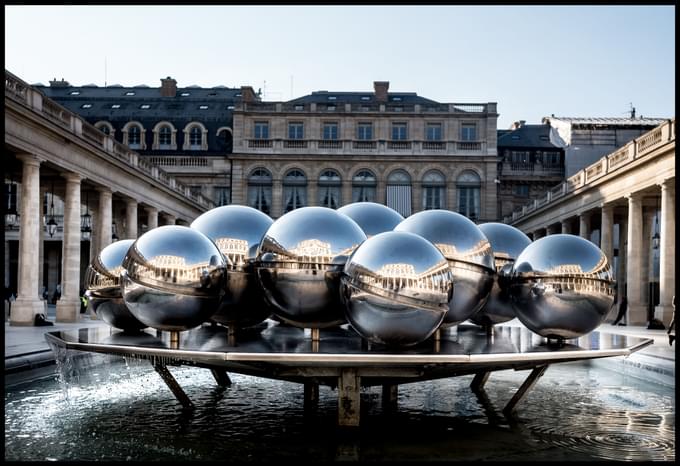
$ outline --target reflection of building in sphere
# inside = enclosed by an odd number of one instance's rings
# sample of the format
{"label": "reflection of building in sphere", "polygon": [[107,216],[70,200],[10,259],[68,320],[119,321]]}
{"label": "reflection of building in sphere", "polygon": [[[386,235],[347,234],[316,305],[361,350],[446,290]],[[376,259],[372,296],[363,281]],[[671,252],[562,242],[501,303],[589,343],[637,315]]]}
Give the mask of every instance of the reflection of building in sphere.
{"label": "reflection of building in sphere", "polygon": [[453,244],[445,243],[435,243],[435,245],[448,260],[457,260],[474,263],[484,263],[485,257],[493,254],[492,248],[488,240],[484,239],[462,252],[458,250]]}
{"label": "reflection of building in sphere", "polygon": [[218,238],[215,243],[222,254],[229,259],[234,267],[241,267],[245,264],[245,259],[248,253],[248,241],[234,238]]}
{"label": "reflection of building in sphere", "polygon": [[206,273],[209,263],[206,261],[191,265],[187,265],[184,257],[173,255],[159,255],[147,261],[148,267],[141,264],[136,264],[136,275],[141,278],[153,279],[162,278],[171,280],[174,283],[186,283],[199,281],[202,276]]}
{"label": "reflection of building in sphere", "polygon": [[302,262],[309,262],[326,264],[331,262],[332,256],[332,251],[331,244],[317,239],[309,239],[300,241],[295,247],[290,248],[290,252],[297,256],[298,260]]}

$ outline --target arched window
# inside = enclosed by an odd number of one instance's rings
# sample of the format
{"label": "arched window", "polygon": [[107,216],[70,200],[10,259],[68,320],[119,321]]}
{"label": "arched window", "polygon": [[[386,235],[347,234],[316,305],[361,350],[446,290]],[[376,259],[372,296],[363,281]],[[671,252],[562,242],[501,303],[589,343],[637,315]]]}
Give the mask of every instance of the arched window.
{"label": "arched window", "polygon": [[139,126],[135,125],[131,125],[128,129],[127,133],[128,135],[128,146],[132,149],[139,149],[141,146],[141,130]]}
{"label": "arched window", "polygon": [[271,210],[272,184],[272,176],[270,172],[263,168],[256,168],[251,174],[248,179],[248,205],[269,215]]}
{"label": "arched window", "polygon": [[318,185],[319,183],[319,200],[318,205],[331,208],[336,209],[340,206],[341,198],[341,179],[338,173],[333,170],[325,170],[320,174]]}
{"label": "arched window", "polygon": [[159,149],[171,149],[172,141],[172,131],[170,127],[164,124],[159,130],[158,136],[159,140]]}
{"label": "arched window", "polygon": [[306,199],[307,180],[305,175],[300,169],[291,169],[286,174],[283,181],[283,190],[284,214],[298,208],[303,207],[307,204]]}
{"label": "arched window", "polygon": [[479,175],[472,171],[466,170],[460,174],[456,181],[458,204],[458,212],[472,220],[476,220],[480,218],[480,204],[481,182]]}
{"label": "arched window", "polygon": [[436,209],[445,209],[446,189],[446,182],[445,177],[439,170],[430,170],[424,175],[422,180],[423,192],[423,210]]}
{"label": "arched window", "polygon": [[395,170],[387,177],[387,193],[386,191],[387,206],[395,210],[405,218],[411,215],[411,177],[405,170]]}
{"label": "arched window", "polygon": [[115,132],[112,125],[109,122],[105,121],[99,121],[94,124],[95,127],[105,134],[108,135],[112,136]]}
{"label": "arched window", "polygon": [[371,171],[363,169],[355,174],[352,180],[352,202],[376,202],[376,192],[377,180],[374,174]]}
{"label": "arched window", "polygon": [[231,129],[227,127],[222,127],[217,130],[217,149],[226,153],[232,153],[233,149],[233,137]]}
{"label": "arched window", "polygon": [[207,130],[201,122],[192,121],[185,126],[183,131],[184,137],[183,150],[208,150],[207,137]]}

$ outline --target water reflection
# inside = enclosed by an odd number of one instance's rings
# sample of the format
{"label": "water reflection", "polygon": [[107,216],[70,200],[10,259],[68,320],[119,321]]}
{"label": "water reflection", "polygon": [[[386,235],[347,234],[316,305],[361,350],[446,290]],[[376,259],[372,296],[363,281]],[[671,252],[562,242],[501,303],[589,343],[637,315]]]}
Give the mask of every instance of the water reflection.
{"label": "water reflection", "polygon": [[509,422],[498,414],[528,373],[522,370],[492,373],[485,387],[485,399],[481,399],[468,388],[472,376],[403,385],[399,387],[398,410],[383,416],[379,386],[361,390],[362,426],[349,434],[336,427],[337,392],[321,386],[318,409],[313,416],[304,415],[301,385],[230,373],[233,383],[229,388],[218,388],[208,369],[184,367],[169,368],[198,408],[193,414],[184,412],[147,361],[93,355],[73,362],[72,373],[79,376],[71,381],[67,400],[54,378],[6,389],[5,398],[5,460],[200,460],[271,461],[300,458],[318,461],[349,459],[364,461],[473,460],[675,460],[675,403],[673,391],[599,368],[570,363],[551,366],[517,410],[517,420]]}

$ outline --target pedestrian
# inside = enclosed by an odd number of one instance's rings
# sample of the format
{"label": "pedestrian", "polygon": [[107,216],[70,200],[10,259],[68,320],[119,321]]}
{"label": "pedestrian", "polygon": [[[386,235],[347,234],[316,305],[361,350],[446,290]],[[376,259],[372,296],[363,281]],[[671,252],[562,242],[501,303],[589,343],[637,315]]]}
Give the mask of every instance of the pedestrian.
{"label": "pedestrian", "polygon": [[620,304],[618,314],[614,322],[613,321],[613,325],[626,325],[625,323],[619,324],[619,320],[620,321],[625,318],[626,322],[627,322],[626,314],[627,310],[627,297],[623,296]]}
{"label": "pedestrian", "polygon": [[[674,335],[675,329],[675,294],[672,299],[672,304],[673,310],[672,319],[669,325],[669,327],[667,333],[669,337],[669,344],[672,345],[674,341],[675,337],[675,333]],[[673,330],[673,334],[671,333]]]}
{"label": "pedestrian", "polygon": [[53,304],[57,304],[55,303],[60,299],[61,295],[61,285],[60,283],[56,285],[55,291],[53,295]]}

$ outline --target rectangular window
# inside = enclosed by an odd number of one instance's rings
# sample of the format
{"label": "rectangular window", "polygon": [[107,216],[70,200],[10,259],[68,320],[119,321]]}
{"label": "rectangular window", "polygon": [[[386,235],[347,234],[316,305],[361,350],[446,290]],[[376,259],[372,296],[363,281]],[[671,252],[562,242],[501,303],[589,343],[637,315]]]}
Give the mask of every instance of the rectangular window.
{"label": "rectangular window", "polygon": [[269,139],[269,126],[268,122],[264,122],[260,121],[261,122],[255,122],[254,127],[254,139]]}
{"label": "rectangular window", "polygon": [[335,122],[326,122],[323,126],[323,140],[338,140],[338,124]]}
{"label": "rectangular window", "polygon": [[396,123],[392,123],[392,140],[407,140],[407,124],[402,122]]}
{"label": "rectangular window", "polygon": [[445,187],[443,186],[425,186],[423,189],[423,210],[439,209],[444,209]]}
{"label": "rectangular window", "polygon": [[515,164],[519,164],[528,165],[530,162],[530,153],[527,151],[512,151],[511,154],[511,163]]}
{"label": "rectangular window", "polygon": [[426,140],[431,141],[440,141],[442,137],[442,127],[441,123],[428,123],[426,127]]}
{"label": "rectangular window", "polygon": [[295,104],[294,108],[296,111],[300,111],[304,110],[304,105],[298,105],[300,104],[296,105]]}
{"label": "rectangular window", "polygon": [[336,105],[332,105],[331,104],[327,105],[327,110],[330,111],[335,111],[336,109]]}
{"label": "rectangular window", "polygon": [[288,125],[288,139],[303,139],[304,135],[303,134],[303,122],[290,122]]}
{"label": "rectangular window", "polygon": [[544,152],[544,165],[548,166],[557,167],[560,165],[560,153],[558,152]]}
{"label": "rectangular window", "polygon": [[477,141],[476,124],[472,123],[463,123],[461,126],[461,139],[464,141]]}
{"label": "rectangular window", "polygon": [[373,140],[372,129],[372,123],[362,122],[364,123],[358,123],[357,128],[357,140]]}
{"label": "rectangular window", "polygon": [[229,191],[230,191],[228,187],[216,186],[214,189],[214,198],[216,206],[221,206],[229,204]]}

